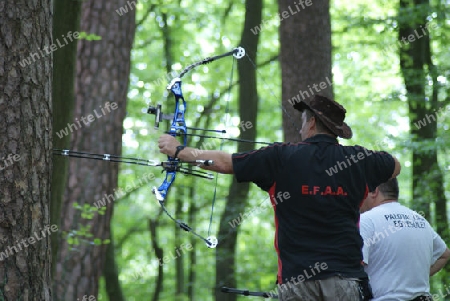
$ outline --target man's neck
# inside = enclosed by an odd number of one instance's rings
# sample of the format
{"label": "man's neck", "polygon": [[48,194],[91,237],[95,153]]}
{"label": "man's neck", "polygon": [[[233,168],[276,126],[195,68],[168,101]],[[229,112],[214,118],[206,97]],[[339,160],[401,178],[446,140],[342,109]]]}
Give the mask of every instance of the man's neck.
{"label": "man's neck", "polygon": [[327,135],[336,139],[337,139],[337,136],[333,134],[326,132],[315,132],[313,136],[316,135]]}
{"label": "man's neck", "polygon": [[383,204],[397,202],[397,200],[395,199],[385,199],[381,201],[380,204],[380,205]]}

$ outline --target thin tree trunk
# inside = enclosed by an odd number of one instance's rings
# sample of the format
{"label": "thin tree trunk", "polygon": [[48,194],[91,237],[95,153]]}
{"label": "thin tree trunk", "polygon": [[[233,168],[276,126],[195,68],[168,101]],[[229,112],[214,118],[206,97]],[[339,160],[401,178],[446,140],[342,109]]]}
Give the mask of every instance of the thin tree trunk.
{"label": "thin tree trunk", "polygon": [[[400,47],[400,65],[404,80],[407,92],[408,103],[410,118],[410,126],[412,137],[414,141],[422,141],[422,139],[430,139],[435,136],[436,126],[435,122],[424,127],[418,128],[414,125],[418,120],[422,120],[425,116],[428,110],[432,109],[431,104],[425,100],[425,87],[423,81],[425,78],[425,51],[426,39],[420,39],[404,47]],[[427,187],[421,186],[422,177],[428,173],[430,168],[433,163],[435,154],[425,154],[421,153],[417,150],[413,150],[413,197],[414,201],[412,205],[415,210],[424,212],[426,218],[430,219],[430,204],[428,198],[421,194]],[[400,4],[399,19],[405,18],[405,21],[399,23],[399,40],[409,35],[422,24],[425,16],[419,18],[417,9],[413,9],[414,2],[407,0],[405,1],[401,0]],[[419,2],[427,2],[421,0]],[[416,20],[418,17],[420,21]]]}
{"label": "thin tree trunk", "polygon": [[156,282],[155,290],[151,299],[153,301],[157,301],[163,289],[164,282],[164,278],[163,265],[161,262],[164,257],[164,249],[158,244],[157,230],[159,223],[159,219],[161,216],[161,214],[158,214],[157,218],[153,219],[149,219],[148,224],[150,235],[150,239],[152,243],[152,246],[154,250],[156,258],[160,259],[159,260],[158,269],[158,275],[155,282]]}
{"label": "thin tree trunk", "polygon": [[0,301],[33,301],[51,301],[51,246],[50,235],[56,235],[59,227],[50,225],[50,194],[52,159],[52,53],[45,53],[44,46],[49,47],[52,43],[52,9],[50,0],[35,1],[13,0],[2,0],[0,4],[0,122],[0,172],[0,188]]}
{"label": "thin tree trunk", "polygon": [[[191,236],[191,240],[192,250],[189,254],[189,263],[187,288],[188,300],[194,300],[195,291],[196,271],[195,267],[197,262],[196,251],[197,243],[197,239]],[[198,209],[196,202],[192,202],[189,208],[188,217],[188,224],[193,225],[196,220]],[[195,195],[195,189],[192,185],[189,189],[189,199],[194,201]],[[193,178],[191,182],[195,183],[196,179]]]}
{"label": "thin tree trunk", "polygon": [[[81,31],[100,36],[101,40],[89,41],[85,40],[79,41],[77,59],[77,69],[75,119],[70,127],[72,134],[71,145],[73,149],[98,153],[120,154],[122,141],[122,123],[125,116],[130,67],[130,53],[133,42],[135,23],[135,8],[120,17],[115,10],[128,5],[126,0],[99,1],[95,0],[87,0],[82,3]],[[70,245],[68,239],[62,242],[56,270],[55,289],[56,301],[75,300],[84,296],[98,296],[98,282],[103,270],[107,246],[103,244],[99,245],[91,244],[94,239],[106,240],[110,238],[110,221],[113,211],[114,201],[121,195],[113,189],[117,187],[118,165],[102,161],[71,159],[69,165],[69,178],[61,217],[63,230],[70,234],[74,234],[79,243]],[[73,206],[89,206],[102,199],[107,200],[105,214],[101,215],[96,212],[91,216]],[[89,227],[85,230],[93,236],[80,236],[83,227]]]}
{"label": "thin tree trunk", "polygon": [[[438,86],[436,68],[433,64],[430,42],[430,34],[423,34],[430,8],[429,0],[401,0],[399,8],[399,40],[401,44],[400,51],[400,65],[404,80],[407,93],[412,141],[419,147],[413,149],[413,199],[412,206],[416,211],[423,212],[425,217],[430,221],[430,206],[432,201],[436,202],[435,211],[437,231],[445,241],[449,239],[449,227],[443,177],[442,172],[438,164],[437,147],[430,149],[437,137],[437,124],[439,116],[439,109],[444,107],[445,103],[438,101]],[[427,95],[426,90],[427,76],[433,80],[433,88],[432,95]],[[418,39],[406,44],[404,40],[408,41],[410,35],[417,38],[417,32],[422,36]],[[427,144],[426,151],[420,150],[423,143]],[[446,266],[445,270],[450,271],[450,267]],[[444,285],[447,279],[443,278]]]}
{"label": "thin tree trunk", "polygon": [[[70,134],[60,137],[56,134],[67,125],[67,120],[73,120],[75,71],[77,44],[76,38],[73,42],[69,43],[57,51],[53,52],[53,89],[52,93],[53,97],[53,142],[54,149],[68,149],[70,144]],[[79,31],[79,27],[81,11],[81,1],[75,0],[55,0],[53,4],[54,11],[53,22],[53,38],[62,40],[70,32]],[[63,157],[55,156],[54,160],[52,176],[51,213],[51,223],[60,227],[60,222],[61,208],[68,172],[68,161]],[[52,235],[52,261],[53,273],[56,266],[57,253],[60,240],[61,240],[61,233],[58,235]]]}
{"label": "thin tree trunk", "polygon": [[126,300],[123,293],[120,283],[119,278],[119,273],[115,258],[115,246],[113,236],[111,232],[111,240],[107,247],[105,262],[105,266],[103,271],[104,279],[105,277],[106,290],[108,295],[109,301],[124,301]]}
{"label": "thin tree trunk", "polygon": [[[176,281],[175,300],[182,300],[184,291],[184,256],[178,256],[175,260],[176,277]],[[181,218],[182,212],[182,205],[183,207],[182,200],[186,198],[183,197],[184,189],[180,189],[176,191],[176,199],[175,201],[176,205],[175,218]],[[182,243],[183,235],[186,234],[181,232],[183,232],[177,224],[175,224],[174,227],[175,244],[175,248],[179,247]]]}
{"label": "thin tree trunk", "polygon": [[[228,222],[245,210],[248,202],[249,183],[238,184],[234,179],[229,190],[229,194],[227,200],[225,210],[221,217],[219,229],[219,244],[216,254],[216,282],[215,299],[218,301],[233,301],[237,300],[237,296],[233,294],[225,294],[220,292],[221,286],[236,287],[235,267],[236,263],[235,257],[237,238],[237,231],[231,228]],[[252,64],[246,57],[238,61],[238,70],[240,83],[239,90],[239,108],[240,120],[246,122],[250,122],[253,126],[241,132],[240,138],[254,141],[256,137],[256,131],[257,125],[256,114],[258,110],[258,101],[256,71]],[[251,29],[261,24],[262,6],[262,0],[246,0],[245,7],[246,10],[244,27],[242,32],[240,45],[245,48],[247,53],[252,61],[256,63],[256,58],[259,36],[252,33]],[[241,143],[237,145],[239,152],[254,148],[254,144],[245,144]],[[220,237],[227,237],[221,241]]]}
{"label": "thin tree trunk", "polygon": [[[187,296],[189,300],[194,300],[196,284],[195,286],[197,272],[195,268],[197,261],[197,256],[196,251],[199,244],[199,240],[191,235],[190,243],[192,247],[192,251],[189,254],[188,260],[189,268],[188,266],[187,287]],[[200,206],[196,203],[195,198],[195,192],[198,179],[195,177],[190,177],[190,184],[188,190],[188,199],[192,201],[190,204],[188,212],[188,225],[194,225],[198,222],[197,218],[197,214]],[[204,116],[208,116],[204,122],[203,128],[208,129],[212,120],[209,113],[217,102],[220,99],[213,94],[212,94],[209,102],[204,108]],[[194,148],[199,148],[203,145],[205,141],[205,137],[201,137],[194,146]],[[195,128],[200,128],[201,119],[197,119],[194,125]],[[189,166],[190,171],[192,171],[192,166]],[[190,140],[187,144],[190,145]],[[221,92],[220,95],[224,95]],[[204,181],[202,178],[200,181]]]}
{"label": "thin tree trunk", "polygon": [[315,1],[312,5],[308,6],[311,1],[305,1],[303,6],[288,0],[279,0],[279,15],[287,14],[292,15],[280,22],[280,56],[282,76],[282,102],[290,117],[284,114],[283,119],[283,125],[285,141],[295,142],[300,140],[299,130],[300,126],[300,113],[293,109],[291,103],[295,96],[297,102],[316,94],[333,98],[331,63],[331,25],[329,9],[329,0]]}

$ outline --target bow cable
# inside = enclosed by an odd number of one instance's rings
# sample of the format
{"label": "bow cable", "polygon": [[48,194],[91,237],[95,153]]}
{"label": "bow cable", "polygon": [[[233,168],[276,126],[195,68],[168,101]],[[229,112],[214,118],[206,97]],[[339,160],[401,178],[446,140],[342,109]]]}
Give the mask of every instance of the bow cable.
{"label": "bow cable", "polygon": [[[53,149],[53,155],[55,155],[71,157],[87,159],[100,160],[119,163],[123,163],[154,167],[156,166],[160,166],[164,169],[172,169],[176,168],[180,173],[196,176],[203,178],[210,179],[214,179],[214,175],[210,173],[201,170],[197,170],[189,171],[190,170],[181,166],[175,166],[171,161],[165,161],[151,160],[138,158],[126,157],[108,154],[103,154],[84,152],[75,151],[71,150],[59,149]],[[182,161],[181,163],[193,164],[197,166],[202,166],[200,165],[208,166],[213,165],[214,162],[211,160],[195,160],[193,161]]]}

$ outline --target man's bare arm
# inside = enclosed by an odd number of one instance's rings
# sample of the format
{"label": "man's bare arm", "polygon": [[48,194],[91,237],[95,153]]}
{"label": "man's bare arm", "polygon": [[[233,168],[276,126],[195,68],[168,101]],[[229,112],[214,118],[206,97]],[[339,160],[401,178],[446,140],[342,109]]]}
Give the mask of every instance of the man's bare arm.
{"label": "man's bare arm", "polygon": [[447,248],[444,252],[439,259],[437,259],[435,263],[430,267],[430,276],[432,276],[444,267],[450,257],[450,250]]}
{"label": "man's bare arm", "polygon": [[[178,153],[177,157],[182,161],[207,160],[213,160],[215,165],[209,166],[200,166],[204,169],[226,174],[233,174],[232,158],[231,154],[222,151],[210,150],[203,150],[187,147]],[[160,137],[158,141],[158,145],[160,149],[160,152],[173,157],[175,154],[177,145],[178,146],[182,144],[172,136],[165,134]]]}

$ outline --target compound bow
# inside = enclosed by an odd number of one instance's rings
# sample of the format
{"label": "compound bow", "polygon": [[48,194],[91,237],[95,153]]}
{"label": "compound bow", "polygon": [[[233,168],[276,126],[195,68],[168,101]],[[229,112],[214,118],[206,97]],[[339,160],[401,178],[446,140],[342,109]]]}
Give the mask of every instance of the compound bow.
{"label": "compound bow", "polygon": [[[167,90],[171,91],[175,98],[175,110],[172,117],[172,115],[162,113],[160,104],[155,107],[151,106],[148,108],[147,113],[155,115],[155,128],[159,128],[159,123],[163,120],[171,120],[170,130],[166,133],[175,137],[178,136],[183,136],[183,146],[187,145],[188,128],[185,119],[185,113],[187,108],[187,104],[184,98],[181,87],[181,78],[191,70],[198,66],[203,65],[224,57],[232,56],[238,60],[245,56],[245,51],[241,46],[223,54],[207,58],[190,65],[183,69],[179,76],[172,80],[167,87]],[[188,163],[206,166],[215,164],[210,160],[198,160],[191,162],[182,162],[177,158],[168,155],[167,165],[165,166],[166,176],[163,182],[158,188],[154,187],[152,190],[156,197],[164,212],[182,229],[193,234],[203,240],[209,248],[215,248],[218,243],[217,238],[209,233],[207,238],[196,232],[189,226],[185,223],[172,217],[165,207],[164,202],[168,192],[175,179],[181,163]],[[207,178],[211,178],[209,174],[205,173]],[[212,220],[210,218],[210,228]]]}
{"label": "compound bow", "polygon": [[[108,154],[100,154],[62,149],[54,149],[52,154],[56,155],[116,162],[149,166],[161,166],[166,173],[164,181],[158,188],[153,187],[152,191],[155,195],[164,212],[182,229],[193,234],[203,240],[209,248],[215,248],[218,243],[217,238],[210,233],[213,212],[211,212],[210,225],[209,223],[208,238],[200,235],[184,222],[177,220],[170,214],[165,206],[165,200],[168,192],[171,186],[175,181],[177,172],[209,179],[215,178],[212,174],[199,170],[194,170],[183,167],[183,163],[192,164],[198,166],[207,166],[215,164],[212,160],[204,160],[182,161],[169,155],[167,161],[149,160],[145,159],[125,157]],[[188,129],[226,133],[226,130],[213,130],[193,128],[186,127],[185,115],[187,104],[184,98],[181,87],[181,78],[191,70],[198,66],[207,64],[211,62],[225,57],[232,56],[237,59],[243,58],[246,54],[244,48],[238,47],[230,51],[220,55],[206,58],[190,65],[183,69],[179,76],[173,79],[166,88],[171,91],[175,98],[175,109],[173,114],[166,114],[162,113],[160,104],[155,107],[149,106],[146,112],[155,115],[155,129],[159,128],[159,123],[163,120],[171,120],[170,128],[167,133],[173,136],[183,136],[183,145],[187,146],[187,136],[196,136],[241,142],[249,142],[263,144],[271,144],[266,142],[251,141],[243,139],[218,137],[188,133]],[[213,205],[215,200],[215,194],[214,192]],[[217,183],[215,189],[217,188]]]}

